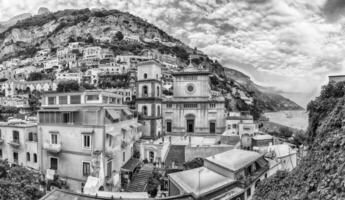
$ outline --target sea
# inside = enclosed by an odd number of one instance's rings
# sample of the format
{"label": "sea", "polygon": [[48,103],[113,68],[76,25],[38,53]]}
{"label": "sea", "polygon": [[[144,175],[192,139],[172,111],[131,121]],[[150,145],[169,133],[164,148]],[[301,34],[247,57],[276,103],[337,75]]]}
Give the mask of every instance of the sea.
{"label": "sea", "polygon": [[268,117],[269,121],[297,129],[306,130],[308,126],[308,115],[307,111],[303,110],[291,110],[287,111],[271,112],[264,113],[264,116]]}

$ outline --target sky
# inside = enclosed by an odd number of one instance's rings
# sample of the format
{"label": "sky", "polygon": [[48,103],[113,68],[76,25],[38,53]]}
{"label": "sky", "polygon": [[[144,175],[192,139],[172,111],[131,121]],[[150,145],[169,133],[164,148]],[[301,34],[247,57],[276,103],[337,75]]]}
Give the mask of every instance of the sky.
{"label": "sky", "polygon": [[328,75],[336,75],[345,73],[345,14],[345,0],[182,0],[54,0],[22,0],[18,1],[8,0],[0,0],[0,21],[5,21],[16,15],[27,12],[36,14],[40,7],[45,7],[52,11],[64,9],[99,8],[116,9],[129,12],[145,19],[149,22],[154,24],[176,38],[184,42],[192,47],[196,47],[221,63],[226,67],[234,68],[249,75],[255,83],[265,86],[273,86],[283,94],[303,106],[319,93],[321,86],[327,83]]}

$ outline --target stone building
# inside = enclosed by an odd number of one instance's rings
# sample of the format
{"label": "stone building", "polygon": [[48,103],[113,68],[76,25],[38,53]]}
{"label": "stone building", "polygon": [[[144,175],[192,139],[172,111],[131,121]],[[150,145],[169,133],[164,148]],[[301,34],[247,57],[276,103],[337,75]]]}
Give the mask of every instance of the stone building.
{"label": "stone building", "polygon": [[209,72],[203,69],[199,69],[191,64],[182,71],[173,73],[174,78],[173,89],[173,97],[166,97],[163,102],[163,129],[166,134],[174,134],[178,135],[193,134],[222,134],[225,128],[225,97],[212,95],[210,87]]}

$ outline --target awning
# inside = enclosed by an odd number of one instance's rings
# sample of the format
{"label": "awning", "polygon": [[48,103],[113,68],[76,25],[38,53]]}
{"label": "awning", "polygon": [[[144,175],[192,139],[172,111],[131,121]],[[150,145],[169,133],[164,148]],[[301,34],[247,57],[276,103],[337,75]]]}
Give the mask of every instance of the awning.
{"label": "awning", "polygon": [[120,118],[120,113],[118,111],[106,109],[107,113],[110,115],[113,120],[119,120]]}
{"label": "awning", "polygon": [[74,107],[61,107],[60,106],[59,111],[66,112],[75,112],[80,110]]}
{"label": "awning", "polygon": [[127,126],[123,126],[122,128],[121,126],[121,129],[128,132],[131,131],[131,128]]}
{"label": "awning", "polygon": [[135,158],[134,159],[133,157],[129,159],[121,168],[122,171],[129,172],[133,172],[135,168],[139,165],[140,161],[139,159]]}
{"label": "awning", "polygon": [[128,116],[132,116],[133,114],[130,110],[126,109],[122,109],[123,112]]}
{"label": "awning", "polygon": [[142,124],[135,122],[133,123],[132,124],[131,122],[130,127],[134,128],[138,128],[138,127],[142,126]]}

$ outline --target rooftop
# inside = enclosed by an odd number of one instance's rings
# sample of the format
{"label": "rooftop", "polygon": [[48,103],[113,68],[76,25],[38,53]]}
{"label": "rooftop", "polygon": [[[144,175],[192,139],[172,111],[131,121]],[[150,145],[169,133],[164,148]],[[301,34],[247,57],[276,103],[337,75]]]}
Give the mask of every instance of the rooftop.
{"label": "rooftop", "polygon": [[220,139],[218,135],[217,137],[216,135],[214,136],[173,136],[164,136],[164,142],[162,137],[152,142],[155,144],[159,144],[168,143],[170,139],[171,140],[171,144],[174,145],[188,145],[189,143],[189,137],[191,138],[191,146],[199,146],[212,145],[216,144],[219,140]]}
{"label": "rooftop", "polygon": [[273,136],[266,134],[262,135],[257,135],[252,138],[255,140],[272,140],[273,138]]}
{"label": "rooftop", "polygon": [[191,193],[195,197],[203,196],[209,193],[221,188],[225,185],[237,182],[236,181],[204,167],[199,167],[201,168],[197,168],[176,173],[172,173],[168,175],[173,182],[181,188],[187,193]]}
{"label": "rooftop", "polygon": [[140,200],[148,199],[148,195],[145,191],[145,193],[131,193],[123,192],[125,193],[115,192],[101,192],[97,193],[97,196],[88,195],[59,189],[56,189],[42,197],[40,200],[108,200],[113,199],[113,200],[117,199]]}
{"label": "rooftop", "polygon": [[235,172],[243,168],[259,159],[262,155],[256,152],[238,149],[234,149],[206,158],[206,160],[210,162],[218,165]]}

